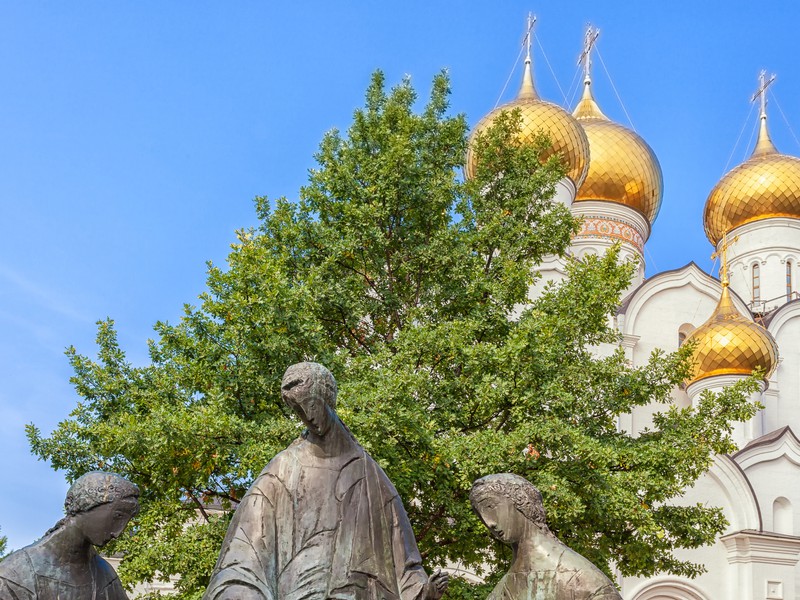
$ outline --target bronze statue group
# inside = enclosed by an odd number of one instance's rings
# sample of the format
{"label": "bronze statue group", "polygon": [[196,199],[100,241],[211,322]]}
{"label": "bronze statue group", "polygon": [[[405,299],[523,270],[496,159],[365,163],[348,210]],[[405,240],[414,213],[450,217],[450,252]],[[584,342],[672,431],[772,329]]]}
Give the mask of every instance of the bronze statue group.
{"label": "bronze statue group", "polygon": [[[382,469],[358,443],[336,414],[337,385],[333,376],[323,365],[302,362],[287,368],[281,387],[283,399],[307,427],[303,435],[269,461],[236,509],[203,600],[439,600],[447,590],[449,577],[445,571],[426,573],[402,499]],[[77,480],[69,490],[65,503],[66,516],[37,542],[8,556],[0,565],[0,600],[118,600],[127,598],[115,571],[95,550],[118,536],[138,511],[138,488],[117,474],[91,471]],[[511,567],[489,595],[489,600],[622,600],[613,583],[592,563],[560,542],[548,529],[540,492],[524,478],[510,474],[494,474],[476,480],[469,495],[474,509],[494,537],[513,548]]]}

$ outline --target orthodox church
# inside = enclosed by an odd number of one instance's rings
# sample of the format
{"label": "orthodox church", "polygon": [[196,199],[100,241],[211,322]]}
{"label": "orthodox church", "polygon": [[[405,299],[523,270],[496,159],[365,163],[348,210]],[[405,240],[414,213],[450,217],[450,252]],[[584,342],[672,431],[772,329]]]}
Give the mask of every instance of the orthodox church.
{"label": "orthodox church", "polygon": [[[654,348],[674,351],[687,339],[695,340],[695,371],[685,387],[673,390],[674,403],[690,407],[704,390],[718,391],[758,369],[763,374],[760,391],[751,398],[764,406],[751,421],[737,424],[733,437],[739,449],[735,454],[718,456],[713,466],[678,502],[722,507],[730,526],[712,546],[678,552],[679,557],[703,564],[708,572],[694,579],[666,575],[649,578],[620,577],[618,582],[625,600],[771,600],[800,598],[800,484],[800,401],[800,303],[796,285],[800,255],[800,159],[779,152],[769,137],[765,90],[771,82],[761,75],[758,140],[750,158],[724,175],[708,196],[704,211],[705,233],[721,259],[721,281],[704,272],[694,263],[644,279],[644,247],[659,212],[663,189],[661,167],[652,149],[639,135],[605,116],[592,95],[591,51],[598,32],[589,30],[582,58],[584,69],[583,95],[572,113],[539,97],[534,86],[530,54],[530,38],[521,89],[514,100],[488,113],[475,127],[476,132],[489,125],[501,110],[520,109],[522,120],[521,136],[530,138],[542,129],[553,141],[553,150],[565,159],[568,173],[557,186],[556,198],[584,219],[580,233],[574,238],[571,253],[576,257],[601,252],[619,242],[624,257],[637,259],[638,269],[614,320],[625,352],[634,367],[645,364]],[[643,407],[620,419],[619,427],[634,434],[651,425],[657,406]],[[563,259],[551,258],[542,265],[542,279],[537,285],[565,276]]]}

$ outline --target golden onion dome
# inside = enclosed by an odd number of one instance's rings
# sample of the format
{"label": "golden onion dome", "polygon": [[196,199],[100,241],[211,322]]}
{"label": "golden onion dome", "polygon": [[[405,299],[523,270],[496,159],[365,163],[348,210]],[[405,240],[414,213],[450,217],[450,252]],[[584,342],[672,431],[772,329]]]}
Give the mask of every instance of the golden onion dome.
{"label": "golden onion dome", "polygon": [[713,189],[707,199],[704,210],[704,222],[706,235],[715,246],[723,235],[744,224],[773,217],[800,218],[800,159],[779,153],[771,141],[767,128],[766,115],[762,110],[758,140],[754,151],[749,159],[726,174]]}
{"label": "golden onion dome", "polygon": [[694,371],[688,383],[692,383],[702,379],[719,375],[751,375],[756,368],[763,369],[765,380],[777,366],[778,352],[777,345],[769,332],[765,328],[741,315],[734,305],[731,299],[728,283],[724,280],[721,298],[713,314],[709,320],[690,334],[686,341],[696,341],[696,346],[693,353]]}
{"label": "golden onion dome", "polygon": [[575,201],[601,200],[625,205],[641,213],[652,225],[660,209],[663,193],[663,181],[661,167],[652,149],[638,134],[611,120],[602,113],[591,93],[591,80],[587,77],[582,98],[572,113],[586,133],[589,143],[591,159],[587,176],[578,190]]}
{"label": "golden onion dome", "polygon": [[[553,155],[561,156],[564,161],[568,176],[578,189],[583,182],[589,167],[589,145],[586,135],[575,119],[566,111],[558,105],[540,99],[534,87],[531,66],[531,60],[529,56],[525,62],[525,69],[521,88],[515,99],[493,110],[481,119],[475,127],[471,136],[471,141],[482,131],[490,127],[501,112],[519,109],[521,114],[521,124],[519,137],[522,142],[533,142],[538,134],[543,133],[550,139],[552,147],[540,157],[543,162]],[[476,158],[471,143],[466,156],[465,175],[469,179],[474,175]]]}

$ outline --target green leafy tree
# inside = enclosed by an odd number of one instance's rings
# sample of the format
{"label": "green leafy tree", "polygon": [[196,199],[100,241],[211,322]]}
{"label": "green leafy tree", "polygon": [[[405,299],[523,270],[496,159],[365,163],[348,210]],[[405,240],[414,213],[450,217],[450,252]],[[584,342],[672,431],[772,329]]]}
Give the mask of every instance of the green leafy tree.
{"label": "green leafy tree", "polygon": [[7,546],[7,537],[3,536],[0,536],[0,559],[1,561],[6,552]]}
{"label": "green leafy tree", "polygon": [[[526,303],[537,265],[546,254],[564,254],[578,225],[565,207],[550,200],[564,171],[555,157],[540,165],[548,140],[519,144],[519,113],[507,113],[475,141],[476,177],[465,183],[457,175],[468,145],[465,118],[447,115],[449,84],[445,75],[436,76],[427,105],[415,113],[417,96],[407,80],[387,92],[381,72],[376,74],[346,136],[331,130],[323,139],[308,181],[297,201],[257,199],[259,228],[239,232],[225,268],[210,266],[206,294],[175,324],[157,323],[148,365],[134,366],[127,361],[110,320],[99,323],[96,360],[68,350],[80,403],[49,437],[29,426],[32,450],[73,479],[90,468],[112,469],[134,480],[142,489],[142,512],[115,549],[127,553],[120,572],[127,583],[178,574],[179,598],[199,598],[209,578],[232,508],[264,465],[300,433],[300,424],[280,402],[279,381],[288,364],[309,359],[327,364],[339,380],[341,417],[395,483],[407,506],[426,565],[458,560],[477,567],[489,561],[489,579],[508,555],[500,545],[488,560],[489,535],[470,509],[467,495],[473,479],[491,472],[517,472],[541,488],[553,529],[565,542],[608,571],[612,559],[624,574],[698,573],[701,567],[674,557],[673,549],[709,543],[725,527],[721,510],[703,506],[673,507],[666,504],[710,466],[714,453],[731,451],[731,422],[754,414],[744,395],[748,382],[684,409],[669,405],[670,391],[687,376],[688,348],[674,354],[654,353],[646,367],[631,368],[620,351],[600,358],[596,346],[618,342],[609,320],[633,272],[614,248],[604,256],[569,262],[567,279]],[[616,429],[617,416],[653,402],[665,404],[652,430],[634,438]],[[486,595],[456,581],[451,596]]]}

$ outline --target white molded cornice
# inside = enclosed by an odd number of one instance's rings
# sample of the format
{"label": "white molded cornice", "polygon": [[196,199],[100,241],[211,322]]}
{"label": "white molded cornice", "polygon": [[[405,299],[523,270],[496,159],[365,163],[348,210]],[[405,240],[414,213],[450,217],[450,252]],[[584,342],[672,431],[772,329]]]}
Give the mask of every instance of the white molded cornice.
{"label": "white molded cornice", "polygon": [[727,558],[730,564],[743,563],[750,564],[755,563],[792,566],[796,565],[800,559],[800,537],[761,532],[753,530],[745,530],[723,536],[719,539],[725,546],[728,554]]}
{"label": "white molded cornice", "polygon": [[800,441],[789,426],[776,430],[748,443],[744,448],[733,455],[733,459],[740,465],[742,469],[746,470],[758,464],[777,460],[785,456],[794,465],[800,466]]}

